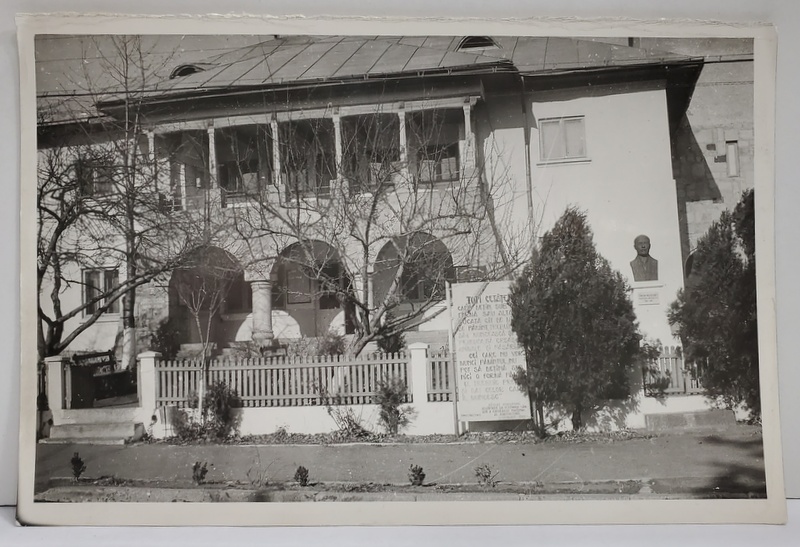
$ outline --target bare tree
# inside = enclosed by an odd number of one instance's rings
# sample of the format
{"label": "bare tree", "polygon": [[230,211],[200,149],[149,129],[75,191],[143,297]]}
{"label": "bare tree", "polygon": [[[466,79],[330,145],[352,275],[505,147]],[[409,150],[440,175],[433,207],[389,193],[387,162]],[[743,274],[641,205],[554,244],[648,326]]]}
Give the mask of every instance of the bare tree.
{"label": "bare tree", "polygon": [[[334,122],[332,117],[281,123],[276,136],[264,125],[259,139],[240,139],[238,156],[231,152],[231,166],[255,170],[255,163],[248,165],[244,158],[255,158],[253,150],[278,150],[279,158],[262,157],[260,183],[243,190],[260,206],[234,209],[235,226],[253,261],[276,262],[300,268],[311,281],[317,298],[335,298],[349,314],[355,332],[348,351],[357,355],[370,342],[412,329],[441,313],[446,281],[507,279],[526,260],[530,247],[530,231],[499,210],[496,203],[514,199],[504,194],[509,182],[498,173],[487,174],[482,166],[465,158],[472,153],[458,137],[460,108],[452,112],[433,109],[405,114],[405,121],[395,113],[343,117]],[[334,123],[339,123],[341,150],[336,150]],[[459,276],[455,265],[468,265],[472,272],[464,272]],[[275,257],[275,251],[291,246],[292,252]],[[400,148],[400,130],[405,132],[406,151]],[[278,296],[289,288],[278,286]]]}
{"label": "bare tree", "polygon": [[211,342],[213,325],[218,314],[222,311],[230,289],[240,269],[237,263],[223,252],[218,250],[201,248],[196,251],[181,269],[174,272],[177,277],[175,285],[178,298],[187,309],[193,320],[201,344],[201,374],[198,393],[198,406],[200,415],[202,418],[205,393],[208,381],[208,368],[213,347]]}
{"label": "bare tree", "polygon": [[[149,133],[139,109],[154,81],[161,78],[169,56],[154,56],[143,47],[140,37],[118,36],[102,38],[102,48],[94,38],[84,43],[84,47],[93,49],[94,62],[84,64],[83,74],[74,74],[70,92],[59,96],[40,96],[38,199],[38,223],[39,357],[59,354],[107,312],[121,312],[123,320],[123,362],[129,365],[135,353],[135,317],[136,289],[183,264],[193,250],[212,241],[219,232],[206,209],[176,211],[153,149],[154,140]],[[64,289],[81,286],[84,298],[78,303],[64,304]],[[102,102],[114,106],[108,113],[95,110]],[[45,302],[43,292],[49,285],[49,302]],[[94,113],[86,117],[86,109]]]}

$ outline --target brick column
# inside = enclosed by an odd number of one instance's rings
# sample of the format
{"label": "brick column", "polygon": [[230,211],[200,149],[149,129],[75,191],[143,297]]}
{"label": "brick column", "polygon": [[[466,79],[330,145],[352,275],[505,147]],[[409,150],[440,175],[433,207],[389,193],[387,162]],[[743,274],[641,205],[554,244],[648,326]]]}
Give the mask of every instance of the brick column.
{"label": "brick column", "polygon": [[272,283],[268,280],[255,280],[250,282],[252,293],[252,340],[261,347],[270,345],[274,337],[272,326]]}

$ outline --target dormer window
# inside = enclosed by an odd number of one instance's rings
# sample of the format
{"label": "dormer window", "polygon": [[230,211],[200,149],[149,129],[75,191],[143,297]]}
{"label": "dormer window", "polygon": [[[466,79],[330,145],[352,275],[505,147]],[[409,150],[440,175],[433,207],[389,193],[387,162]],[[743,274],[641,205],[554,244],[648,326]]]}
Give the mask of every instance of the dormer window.
{"label": "dormer window", "polygon": [[467,36],[461,40],[457,48],[460,51],[465,50],[488,49],[495,49],[499,48],[496,42],[491,38],[487,36]]}
{"label": "dormer window", "polygon": [[191,64],[185,64],[177,67],[171,72],[169,78],[172,79],[188,76],[206,70],[202,67],[197,65]]}

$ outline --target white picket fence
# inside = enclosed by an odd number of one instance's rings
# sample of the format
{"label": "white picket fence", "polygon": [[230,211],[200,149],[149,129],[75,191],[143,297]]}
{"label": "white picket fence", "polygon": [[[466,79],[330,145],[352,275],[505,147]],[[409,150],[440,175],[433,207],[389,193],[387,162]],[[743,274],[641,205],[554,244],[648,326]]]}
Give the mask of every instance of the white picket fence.
{"label": "white picket fence", "polygon": [[[209,386],[223,382],[237,393],[244,407],[274,407],[313,406],[327,404],[372,404],[380,382],[396,378],[405,383],[409,393],[404,402],[412,402],[408,358],[404,353],[394,354],[372,354],[351,358],[343,356],[279,357],[233,360],[216,358],[207,363],[205,384]],[[156,404],[185,407],[198,392],[202,376],[202,362],[198,360],[159,361],[155,365]]]}

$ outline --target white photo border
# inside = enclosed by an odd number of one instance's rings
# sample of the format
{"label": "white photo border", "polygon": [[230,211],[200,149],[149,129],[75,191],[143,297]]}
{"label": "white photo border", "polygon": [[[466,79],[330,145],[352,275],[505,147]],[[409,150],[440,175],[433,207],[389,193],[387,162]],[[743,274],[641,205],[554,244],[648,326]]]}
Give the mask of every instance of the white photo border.
{"label": "white photo border", "polygon": [[[264,16],[248,15],[160,16],[97,14],[37,14],[17,16],[21,90],[21,204],[20,227],[21,401],[18,518],[22,524],[76,525],[225,525],[229,526],[406,525],[699,523],[784,523],[786,517],[779,421],[775,294],[774,158],[775,92],[777,36],[772,25],[710,22],[691,20],[652,21],[617,18],[560,18],[496,19]],[[756,236],[760,371],[764,452],[768,498],[753,500],[687,500],[484,502],[414,502],[165,504],[152,503],[33,503],[35,453],[35,407],[25,403],[35,400],[36,384],[36,336],[35,234],[36,118],[34,39],[37,34],[231,34],[346,34],[381,35],[494,35],[690,37],[753,38],[755,59],[755,138]]]}

